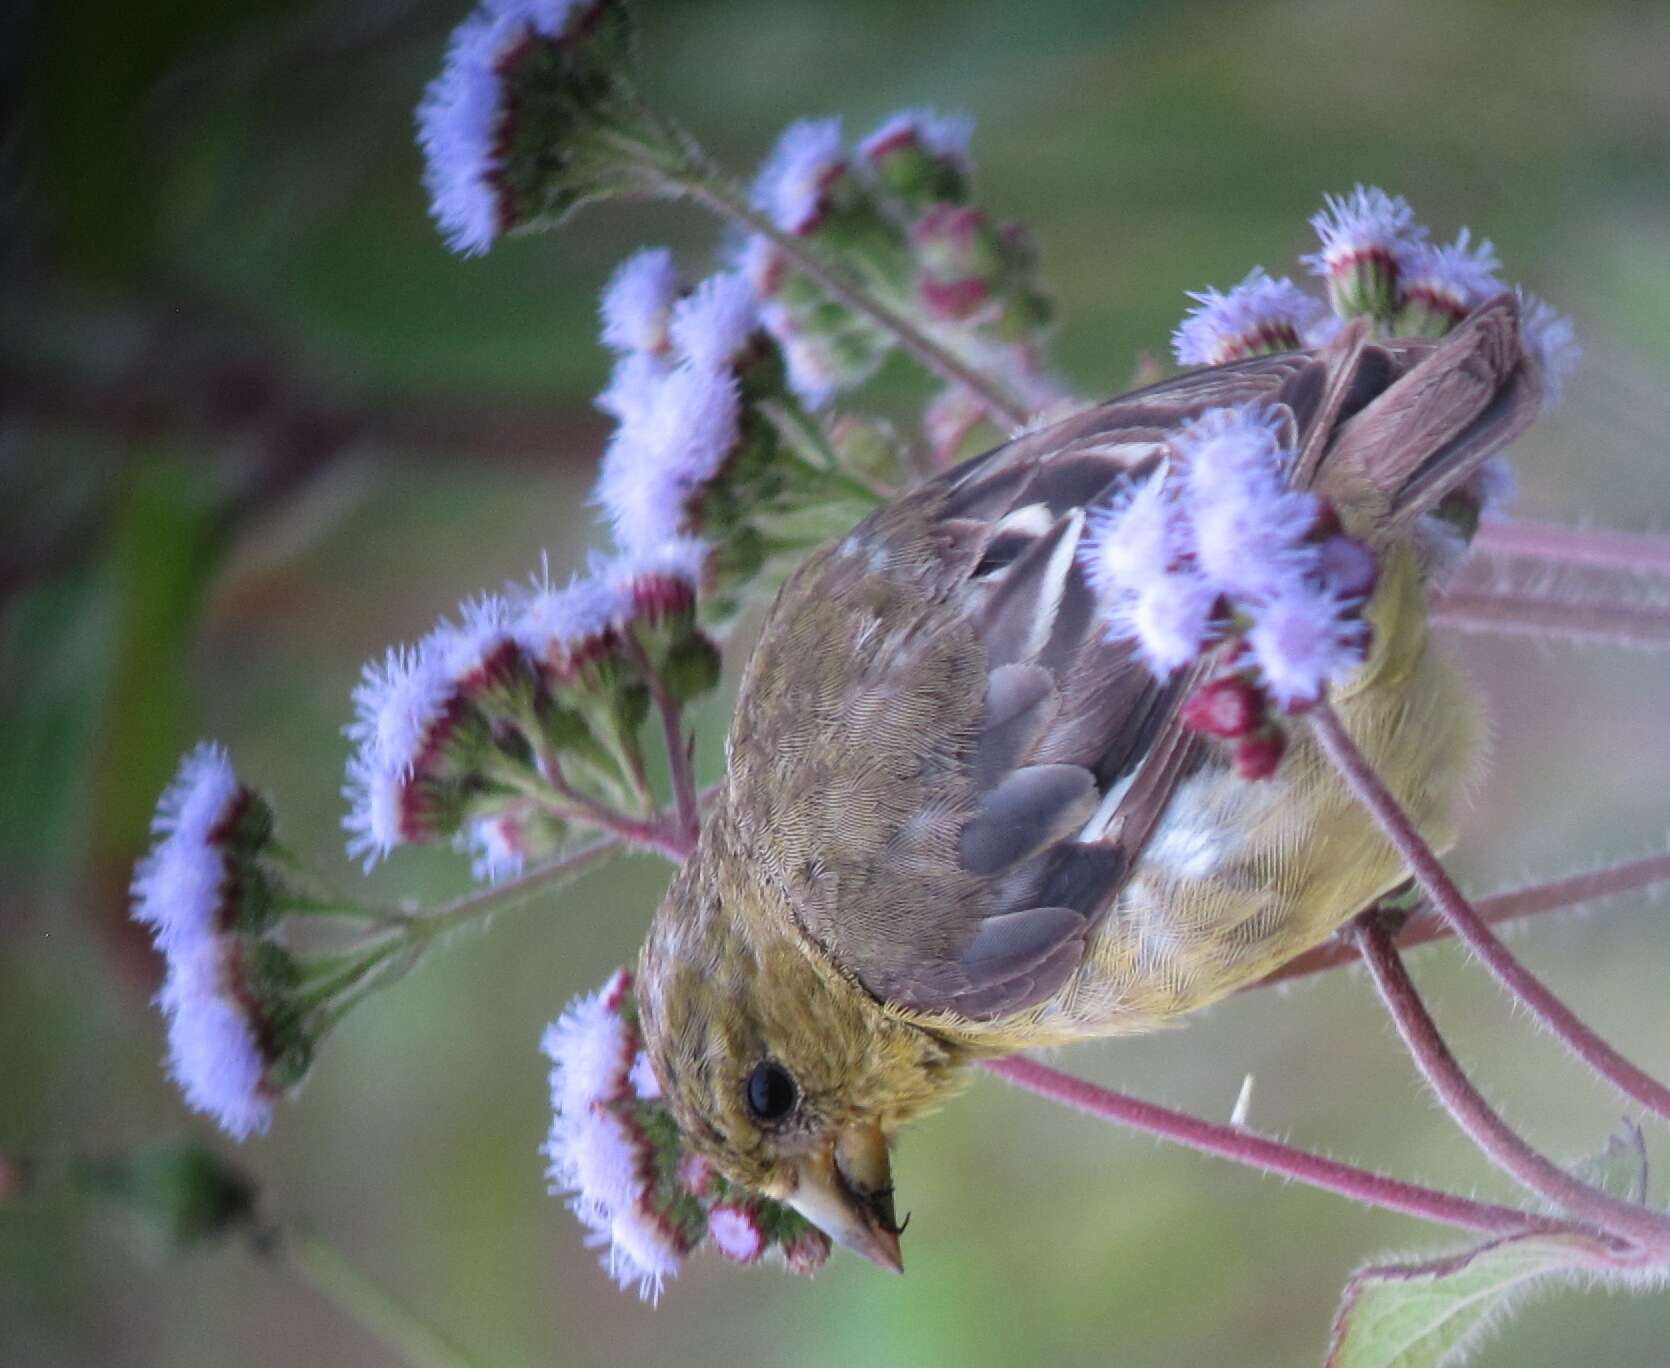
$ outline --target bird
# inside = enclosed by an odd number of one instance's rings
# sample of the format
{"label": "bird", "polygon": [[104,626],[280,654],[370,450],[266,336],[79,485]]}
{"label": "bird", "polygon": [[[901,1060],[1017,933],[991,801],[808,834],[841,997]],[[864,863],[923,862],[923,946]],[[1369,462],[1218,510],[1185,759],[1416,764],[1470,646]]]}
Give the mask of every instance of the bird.
{"label": "bird", "polygon": [[1407,877],[1399,858],[1300,726],[1274,776],[1252,783],[1178,716],[1191,676],[1158,677],[1099,619],[1079,548],[1088,514],[1154,471],[1183,425],[1214,408],[1255,403],[1279,417],[1295,451],[1290,483],[1317,492],[1381,561],[1367,613],[1373,646],[1330,705],[1431,843],[1452,843],[1457,800],[1477,771],[1478,711],[1465,678],[1428,643],[1426,611],[1435,559],[1422,535],[1436,509],[1537,416],[1543,383],[1510,293],[1485,302],[1445,338],[1375,338],[1361,321],[1323,345],[1194,370],[1043,425],[910,489],[807,558],[781,586],[741,678],[721,782],[694,847],[654,914],[638,963],[638,1007],[645,1048],[662,1093],[689,1144],[742,1187],[789,1204],[836,1241],[894,1273],[903,1269],[889,1152],[904,1125],[953,1097],[977,1063],[1023,1050],[1161,1029],[1253,982],[1325,939]]}

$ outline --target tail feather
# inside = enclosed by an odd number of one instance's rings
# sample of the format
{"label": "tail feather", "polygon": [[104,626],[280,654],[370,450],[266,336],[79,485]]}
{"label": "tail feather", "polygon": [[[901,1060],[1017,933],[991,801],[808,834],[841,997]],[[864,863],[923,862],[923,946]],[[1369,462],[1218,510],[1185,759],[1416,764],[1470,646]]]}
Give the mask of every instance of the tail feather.
{"label": "tail feather", "polygon": [[1467,480],[1487,458],[1507,445],[1535,419],[1541,404],[1541,379],[1521,342],[1517,299],[1503,293],[1480,307],[1373,400],[1340,423],[1319,462],[1316,487],[1342,506],[1372,510],[1376,535],[1394,538],[1406,535],[1411,525]]}

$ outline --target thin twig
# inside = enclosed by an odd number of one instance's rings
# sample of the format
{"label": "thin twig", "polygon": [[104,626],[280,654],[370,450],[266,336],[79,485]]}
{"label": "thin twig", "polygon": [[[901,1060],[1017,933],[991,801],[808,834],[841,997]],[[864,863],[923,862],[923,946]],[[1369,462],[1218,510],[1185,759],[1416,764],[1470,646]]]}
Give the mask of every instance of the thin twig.
{"label": "thin twig", "polygon": [[1604,529],[1586,529],[1545,522],[1486,520],[1479,525],[1472,542],[1475,550],[1489,554],[1539,560],[1567,566],[1666,575],[1670,575],[1670,538]]}
{"label": "thin twig", "polygon": [[926,368],[948,382],[964,387],[977,397],[995,420],[1012,427],[1024,424],[1030,416],[1027,410],[1003,393],[989,377],[983,376],[921,331],[907,319],[831,267],[802,240],[780,229],[771,219],[755,210],[745,197],[735,191],[714,172],[693,171],[679,184],[690,197],[742,228],[770,239],[800,271],[821,286],[832,298],[863,315],[894,336],[902,348]]}
{"label": "thin twig", "polygon": [[1306,714],[1324,751],[1402,857],[1431,903],[1504,987],[1542,1022],[1581,1060],[1600,1076],[1662,1118],[1670,1119],[1670,1091],[1629,1061],[1587,1026],[1539,980],[1520,964],[1474,911],[1408,817],[1346,731],[1330,704],[1324,700]]}
{"label": "thin twig", "polygon": [[1419,1186],[1257,1136],[1237,1127],[1213,1123],[1089,1083],[1020,1055],[984,1063],[984,1068],[1020,1088],[1092,1116],[1369,1205],[1425,1220],[1482,1233],[1504,1235],[1565,1228],[1543,1216]]}
{"label": "thin twig", "polygon": [[472,1359],[385,1289],[373,1282],[334,1247],[306,1229],[288,1229],[278,1236],[276,1247],[290,1269],[414,1368],[471,1368]]}
{"label": "thin twig", "polygon": [[690,750],[683,732],[682,706],[669,690],[663,677],[654,667],[641,643],[629,633],[626,638],[636,663],[643,673],[662,723],[663,741],[674,798],[677,828],[681,838],[693,845],[700,828],[700,808]]}
{"label": "thin twig", "polygon": [[[1473,909],[1486,924],[1496,925],[1648,889],[1670,882],[1670,851],[1477,899]],[[1294,958],[1261,980],[1247,986],[1245,992],[1357,962],[1360,957],[1351,939],[1340,935]],[[1394,940],[1401,951],[1456,935],[1451,924],[1427,907],[1408,919]]]}
{"label": "thin twig", "polygon": [[1590,1187],[1529,1146],[1485,1101],[1461,1070],[1426,1009],[1387,932],[1372,911],[1354,923],[1353,933],[1378,989],[1414,1062],[1457,1124],[1491,1161],[1532,1191],[1604,1233],[1620,1236],[1662,1256],[1670,1256],[1670,1219]]}
{"label": "thin twig", "polygon": [[1429,614],[1432,624],[1472,633],[1563,638],[1572,641],[1590,641],[1650,649],[1670,649],[1670,608],[1525,592],[1452,589],[1434,600]]}

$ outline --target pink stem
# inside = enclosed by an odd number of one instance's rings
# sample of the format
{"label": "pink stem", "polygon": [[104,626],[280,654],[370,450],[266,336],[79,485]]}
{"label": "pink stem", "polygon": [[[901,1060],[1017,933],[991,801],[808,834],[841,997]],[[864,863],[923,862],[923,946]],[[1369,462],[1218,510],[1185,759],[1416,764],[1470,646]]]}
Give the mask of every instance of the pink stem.
{"label": "pink stem", "polygon": [[[1642,890],[1670,882],[1670,851],[1478,899],[1473,909],[1484,923],[1494,925]],[[1259,981],[1247,986],[1249,990],[1328,970],[1360,959],[1354,944],[1347,938],[1337,937],[1298,956]],[[1428,908],[1410,918],[1394,938],[1401,951],[1455,935],[1453,926]]]}
{"label": "pink stem", "polygon": [[1417,1067],[1459,1126],[1490,1160],[1526,1187],[1603,1232],[1624,1238],[1661,1254],[1670,1254],[1670,1220],[1635,1204],[1617,1199],[1585,1184],[1530,1147],[1491,1108],[1466,1077],[1441,1036],[1400,959],[1389,933],[1369,913],[1358,919],[1352,933],[1403,1040]]}
{"label": "pink stem", "polygon": [[1213,1123],[1077,1079],[1021,1055],[982,1063],[984,1068],[1018,1087],[1081,1112],[1213,1155],[1363,1203],[1417,1218],[1484,1233],[1502,1235],[1561,1228],[1561,1224],[1538,1215],[1426,1188],[1268,1140],[1236,1127]]}
{"label": "pink stem", "polygon": [[1670,575],[1670,540],[1660,537],[1601,529],[1583,529],[1543,522],[1486,520],[1479,525],[1473,540],[1474,549],[1485,553],[1554,562],[1568,566]]}
{"label": "pink stem", "polygon": [[1431,623],[1469,632],[1540,637],[1556,636],[1579,641],[1594,641],[1656,649],[1670,648],[1670,609],[1648,605],[1600,602],[1595,600],[1535,593],[1453,589],[1434,599],[1430,613]]}
{"label": "pink stem", "polygon": [[1510,994],[1542,1021],[1582,1061],[1617,1088],[1662,1118],[1670,1119],[1670,1092],[1606,1043],[1518,961],[1473,910],[1427,844],[1346,731],[1326,699],[1307,714],[1324,751],[1398,851],[1429,900]]}

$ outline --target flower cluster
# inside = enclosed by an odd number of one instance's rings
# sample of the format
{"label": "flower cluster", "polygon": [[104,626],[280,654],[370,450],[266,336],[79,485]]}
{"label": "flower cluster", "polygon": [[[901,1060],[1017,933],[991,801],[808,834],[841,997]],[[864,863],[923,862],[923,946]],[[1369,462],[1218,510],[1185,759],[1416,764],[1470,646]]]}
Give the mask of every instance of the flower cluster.
{"label": "flower cluster", "polygon": [[676,162],[677,150],[667,132],[641,109],[630,76],[632,21],[624,0],[486,0],[453,32],[441,74],[429,85],[418,111],[418,139],[425,156],[424,178],[435,220],[453,249],[471,255],[486,251],[498,236],[512,229],[558,222],[587,200],[615,194],[663,191],[665,166]]}
{"label": "flower cluster", "polygon": [[734,1262],[753,1263],[771,1252],[792,1271],[809,1274],[821,1267],[831,1251],[828,1238],[788,1207],[733,1186],[696,1152],[686,1149],[672,1116],[660,1103],[660,1090],[640,1042],[630,973],[618,970],[596,993],[577,998],[545,1031],[541,1048],[553,1064],[550,1077],[553,1121],[544,1150],[553,1192],[565,1195],[596,1244],[605,1246],[604,1266],[621,1287],[635,1285],[641,1297],[655,1299],[689,1254],[706,1243]]}
{"label": "flower cluster", "polygon": [[685,291],[669,252],[658,248],[637,253],[619,268],[603,294],[603,340],[619,354],[610,382],[596,402],[619,423],[605,453],[594,497],[607,519],[617,546],[627,558],[667,561],[703,587],[706,620],[722,621],[734,611],[741,590],[763,588],[796,555],[862,516],[874,498],[843,471],[844,453],[791,389],[792,361],[763,327],[755,286],[744,271],[721,271]]}
{"label": "flower cluster", "polygon": [[271,841],[272,814],[263,800],[239,782],[223,749],[205,742],[186,756],[173,782],[163,795],[152,827],[158,839],[137,867],[132,885],[134,919],[149,928],[166,961],[166,978],[158,1000],[168,1023],[168,1070],[193,1108],[212,1117],[238,1140],[269,1128],[273,1097],[304,1073],[312,1049],[293,1008],[296,968],[285,952],[262,936],[290,901],[290,895],[265,858]]}
{"label": "flower cluster", "polygon": [[[1506,289],[1496,251],[1488,239],[1475,242],[1465,226],[1451,244],[1435,244],[1405,198],[1359,184],[1348,196],[1325,196],[1325,208],[1311,219],[1320,248],[1300,261],[1326,285],[1327,306],[1285,277],[1273,280],[1260,266],[1227,293],[1209,289],[1188,295],[1197,303],[1173,335],[1174,354],[1183,365],[1213,365],[1324,342],[1343,319],[1368,318],[1384,336],[1443,336],[1480,305]],[[1547,404],[1555,404],[1580,355],[1569,323],[1539,301],[1526,297],[1521,314],[1525,346],[1541,365]]]}
{"label": "flower cluster", "polygon": [[1315,703],[1328,685],[1342,682],[1364,661],[1371,636],[1361,613],[1375,585],[1376,565],[1367,548],[1343,532],[1329,509],[1316,495],[1288,487],[1286,473],[1293,456],[1276,412],[1242,405],[1209,410],[1171,439],[1171,459],[1110,506],[1093,511],[1080,553],[1112,638],[1130,640],[1156,675],[1165,678],[1218,647],[1228,674],[1190,697],[1184,718],[1199,730],[1236,742],[1236,762],[1250,778],[1268,774],[1280,754],[1279,736],[1268,717],[1271,704],[1291,712]]}
{"label": "flower cluster", "polygon": [[[849,152],[839,119],[803,120],[786,129],[754,182],[754,202],[783,232],[800,237],[837,260],[880,299],[916,321],[955,354],[993,375],[1027,408],[1044,408],[1066,394],[1049,372],[1045,355],[1051,309],[1038,287],[1036,251],[1020,224],[997,224],[971,200],[970,119],[919,108],[892,115]],[[831,299],[766,237],[748,238],[737,262],[762,301],[761,319],[783,349],[790,380],[804,401],[814,407],[870,377],[895,340],[869,320]]]}
{"label": "flower cluster", "polygon": [[590,571],[559,588],[544,573],[526,585],[468,601],[414,645],[397,647],[367,665],[354,695],[356,718],[345,730],[354,747],[347,770],[349,852],[369,867],[397,846],[452,839],[473,853],[477,876],[494,879],[558,848],[595,794],[620,795],[642,776],[637,733],[647,711],[651,682],[681,702],[713,687],[718,677],[717,651],[695,625],[696,581],[707,552],[700,542],[674,539],[649,552],[596,562]]}

